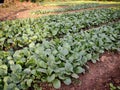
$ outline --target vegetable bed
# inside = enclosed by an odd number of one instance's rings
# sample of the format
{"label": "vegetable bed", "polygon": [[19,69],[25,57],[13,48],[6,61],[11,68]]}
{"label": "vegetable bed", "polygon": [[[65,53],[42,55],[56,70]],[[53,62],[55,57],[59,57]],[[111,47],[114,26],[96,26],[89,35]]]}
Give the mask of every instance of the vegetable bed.
{"label": "vegetable bed", "polygon": [[98,28],[94,28],[90,30],[86,31],[84,31],[81,29],[93,26],[98,25],[105,22],[109,22],[112,20],[119,19],[120,17],[120,9],[102,9],[104,10],[99,9],[101,10],[96,10],[85,12],[73,14],[67,14],[55,16],[50,16],[36,19],[32,19],[20,20],[0,22],[0,89],[3,90],[20,90],[27,89],[31,87],[35,89],[41,88],[40,87],[36,85],[41,82],[45,82],[52,83],[55,89],[56,88],[60,88],[61,84],[61,82],[63,82],[67,85],[71,84],[71,78],[75,78],[75,79],[79,78],[78,74],[82,73],[86,73],[84,67],[88,61],[92,61],[94,63],[99,60],[99,58],[100,54],[104,53],[105,50],[115,50],[120,51],[120,22],[112,23],[108,24],[110,25],[105,25]]}

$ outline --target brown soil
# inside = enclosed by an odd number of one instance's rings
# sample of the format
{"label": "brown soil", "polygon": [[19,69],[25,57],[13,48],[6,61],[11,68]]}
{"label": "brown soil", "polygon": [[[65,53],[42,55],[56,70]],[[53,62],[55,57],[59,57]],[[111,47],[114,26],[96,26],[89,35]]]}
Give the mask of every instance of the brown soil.
{"label": "brown soil", "polygon": [[[84,75],[80,75],[80,78],[77,80],[73,80],[73,83],[71,85],[67,86],[63,84],[62,85],[60,89],[57,90],[59,90],[110,90],[110,86],[108,85],[111,83],[113,83],[113,85],[118,86],[120,86],[120,53],[108,52],[104,53],[102,56],[101,54],[100,61],[95,64],[94,64],[90,62],[87,63],[88,67],[89,65],[89,71],[88,69]],[[43,90],[55,90],[57,89],[55,89],[49,85],[45,84],[40,85],[43,87]]]}

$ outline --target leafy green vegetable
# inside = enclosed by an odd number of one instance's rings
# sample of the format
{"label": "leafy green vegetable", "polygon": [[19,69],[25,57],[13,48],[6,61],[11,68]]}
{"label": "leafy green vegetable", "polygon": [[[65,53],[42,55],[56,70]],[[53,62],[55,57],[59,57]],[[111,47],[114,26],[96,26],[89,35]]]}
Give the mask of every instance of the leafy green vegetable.
{"label": "leafy green vegetable", "polygon": [[53,85],[55,89],[56,88],[57,89],[61,87],[61,83],[60,80],[56,79],[53,81]]}
{"label": "leafy green vegetable", "polygon": [[71,82],[71,78],[66,78],[64,81],[64,82],[66,85],[70,85],[72,81]]}

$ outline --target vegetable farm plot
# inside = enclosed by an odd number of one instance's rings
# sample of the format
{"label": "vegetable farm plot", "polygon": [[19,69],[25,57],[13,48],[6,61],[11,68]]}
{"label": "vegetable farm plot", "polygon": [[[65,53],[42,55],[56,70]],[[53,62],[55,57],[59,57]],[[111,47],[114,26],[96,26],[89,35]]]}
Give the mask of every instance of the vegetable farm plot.
{"label": "vegetable farm plot", "polygon": [[115,7],[117,8],[98,9],[87,11],[80,12],[69,14],[53,15],[32,19],[26,19],[0,22],[0,90],[25,90],[29,89],[36,90],[40,90],[43,88],[38,84],[43,83],[53,84],[51,85],[56,89],[60,89],[62,82],[66,85],[70,85],[73,81],[73,79],[79,79],[79,74],[86,73],[87,62],[95,63],[99,62],[100,55],[108,51],[113,51],[120,52],[120,7]]}

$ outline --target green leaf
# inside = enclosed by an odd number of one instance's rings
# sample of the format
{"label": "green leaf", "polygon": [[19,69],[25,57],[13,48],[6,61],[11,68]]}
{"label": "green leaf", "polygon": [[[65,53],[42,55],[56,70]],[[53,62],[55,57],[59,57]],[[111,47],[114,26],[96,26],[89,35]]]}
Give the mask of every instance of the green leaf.
{"label": "green leaf", "polygon": [[27,60],[26,65],[27,66],[32,65],[36,65],[36,60],[32,58],[29,60]]}
{"label": "green leaf", "polygon": [[62,48],[61,46],[61,51],[60,49],[61,54],[66,56],[69,52],[66,48]]}
{"label": "green leaf", "polygon": [[38,84],[33,84],[34,90],[42,90],[42,87],[38,86]]}
{"label": "green leaf", "polygon": [[68,78],[64,80],[64,82],[66,85],[70,85],[71,84],[71,80],[72,79]]}
{"label": "green leaf", "polygon": [[39,68],[38,70],[37,68],[37,72],[42,73],[40,72],[45,73],[47,72],[46,69]]}
{"label": "green leaf", "polygon": [[29,44],[29,46],[30,48],[34,48],[35,47],[35,43],[33,42]]}
{"label": "green leaf", "polygon": [[118,90],[120,90],[120,86],[117,86]]}
{"label": "green leaf", "polygon": [[18,88],[16,86],[14,90],[21,90]]}
{"label": "green leaf", "polygon": [[52,51],[53,55],[55,55],[59,52],[56,50],[54,50]]}
{"label": "green leaf", "polygon": [[[21,76],[16,72],[14,73],[12,73],[10,78],[12,82],[13,81],[15,83],[19,83]],[[10,83],[10,80],[9,81]]]}
{"label": "green leaf", "polygon": [[4,90],[15,90],[16,85],[14,84],[16,83],[12,83],[8,84],[5,84],[4,86]]}
{"label": "green leaf", "polygon": [[28,87],[30,87],[33,80],[31,79],[27,79],[27,83]]}
{"label": "green leaf", "polygon": [[68,71],[73,71],[73,67],[71,63],[67,62],[65,64],[65,69]]}
{"label": "green leaf", "polygon": [[40,54],[44,51],[44,47],[42,46],[38,46],[40,47],[35,48],[35,53]]}
{"label": "green leaf", "polygon": [[89,61],[92,57],[92,55],[91,54],[87,54],[87,58]]}
{"label": "green leaf", "polygon": [[49,60],[54,61],[55,61],[55,57],[51,54],[50,56],[49,54]]}
{"label": "green leaf", "polygon": [[47,81],[50,82],[52,82],[55,78],[55,74],[51,74],[53,75],[47,77]]}
{"label": "green leaf", "polygon": [[1,65],[0,68],[0,75],[4,75],[7,74],[8,69],[7,65]]}
{"label": "green leaf", "polygon": [[92,63],[96,63],[97,61],[92,59]]}
{"label": "green leaf", "polygon": [[58,30],[54,29],[56,30],[50,30],[52,31],[52,35],[55,36],[57,34]]}
{"label": "green leaf", "polygon": [[63,45],[63,47],[69,50],[70,48],[70,47],[69,43],[64,42]]}
{"label": "green leaf", "polygon": [[47,65],[44,61],[40,61],[39,60],[38,65],[43,68],[47,68]]}
{"label": "green leaf", "polygon": [[9,64],[12,65],[14,64],[14,61],[13,60],[9,60]]}
{"label": "green leaf", "polygon": [[99,39],[99,46],[102,46],[104,44],[102,40],[103,39]]}
{"label": "green leaf", "polygon": [[110,85],[110,90],[116,90],[116,88],[111,82]]}
{"label": "green leaf", "polygon": [[57,89],[61,87],[61,83],[60,80],[56,79],[52,82],[54,87],[55,88]]}
{"label": "green leaf", "polygon": [[86,70],[81,67],[77,67],[75,71],[75,72],[79,74],[80,73],[86,72],[84,71]]}
{"label": "green leaf", "polygon": [[1,59],[0,60],[0,65],[2,65],[2,63],[3,63]]}
{"label": "green leaf", "polygon": [[24,68],[24,73],[29,74],[31,73],[31,69],[30,68],[26,68],[25,70]]}
{"label": "green leaf", "polygon": [[80,77],[76,74],[74,73],[73,72],[72,77],[77,79],[78,78]]}
{"label": "green leaf", "polygon": [[21,65],[17,64],[15,65],[11,65],[10,67],[13,72],[21,72],[22,70],[22,69]]}
{"label": "green leaf", "polygon": [[4,77],[3,81],[5,82],[3,83],[8,83],[10,77],[9,76],[5,76],[7,77]]}
{"label": "green leaf", "polygon": [[53,71],[53,69],[49,67],[48,66],[47,72],[48,76],[49,74],[50,76]]}
{"label": "green leaf", "polygon": [[31,72],[31,74],[36,75],[36,70],[34,68]]}

